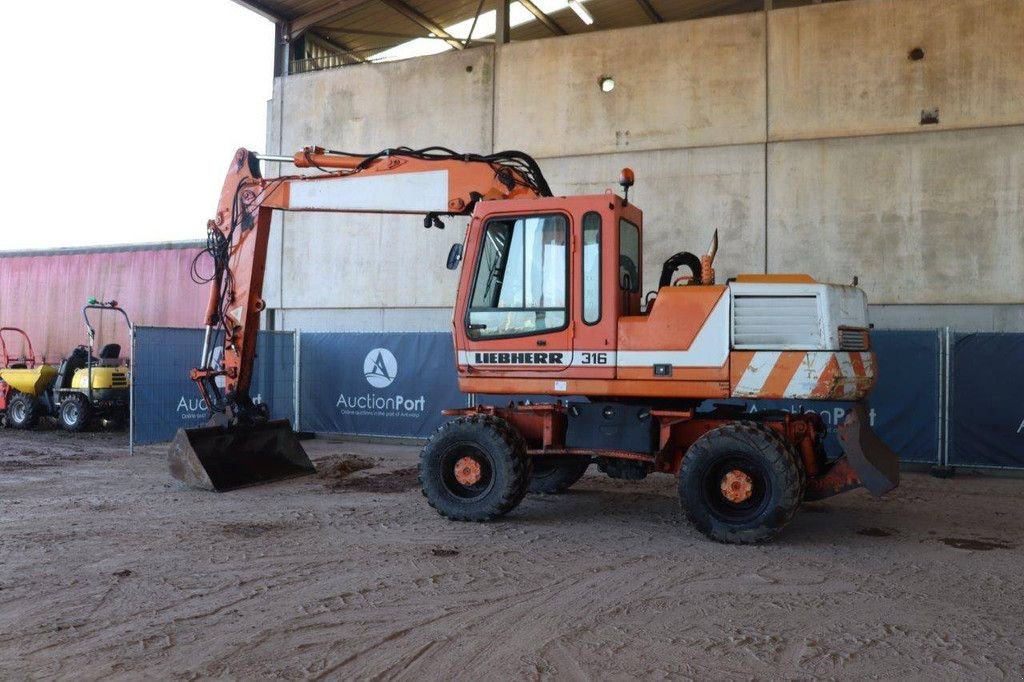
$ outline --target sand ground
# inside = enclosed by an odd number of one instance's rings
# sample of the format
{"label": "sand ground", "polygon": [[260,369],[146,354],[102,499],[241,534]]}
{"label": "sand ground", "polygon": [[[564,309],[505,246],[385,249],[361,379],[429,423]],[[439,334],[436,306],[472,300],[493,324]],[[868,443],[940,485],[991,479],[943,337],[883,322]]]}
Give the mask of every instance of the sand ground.
{"label": "sand ground", "polygon": [[965,678],[1021,680],[1024,670],[1024,480],[961,475],[947,481],[910,473],[896,492],[878,501],[861,491],[806,506],[780,538],[768,547],[737,547],[711,543],[689,527],[679,509],[672,478],[655,475],[642,482],[615,482],[592,471],[566,496],[530,497],[503,521],[489,524],[448,523],[429,508],[415,485],[416,448],[319,440],[306,443],[311,457],[328,473],[353,454],[370,459],[373,467],[347,476],[309,477],[223,494],[187,490],[168,477],[162,446],[147,447],[129,457],[124,434],[0,431],[0,678],[149,679],[569,679]]}

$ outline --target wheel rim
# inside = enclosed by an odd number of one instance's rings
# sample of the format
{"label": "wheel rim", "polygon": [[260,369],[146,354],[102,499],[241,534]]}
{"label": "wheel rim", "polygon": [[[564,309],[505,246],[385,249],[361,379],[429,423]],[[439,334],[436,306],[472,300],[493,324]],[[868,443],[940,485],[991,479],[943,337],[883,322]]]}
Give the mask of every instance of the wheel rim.
{"label": "wheel rim", "polygon": [[463,486],[472,486],[478,484],[482,479],[482,468],[479,462],[475,458],[466,456],[459,459],[455,464],[455,477],[458,483]]}
{"label": "wheel rim", "polygon": [[718,519],[731,523],[743,523],[757,518],[771,499],[771,483],[763,467],[757,462],[741,456],[728,456],[710,466],[705,474],[702,492],[709,509]]}
{"label": "wheel rim", "polygon": [[20,423],[24,421],[26,416],[26,407],[23,401],[19,400],[14,402],[14,403],[10,408],[12,420],[17,423]]}
{"label": "wheel rim", "polygon": [[72,426],[78,422],[80,415],[79,407],[76,401],[71,401],[66,404],[62,411],[62,413],[65,423]]}
{"label": "wheel rim", "polygon": [[752,497],[753,493],[753,479],[746,473],[740,469],[732,469],[725,474],[720,483],[720,490],[723,496],[730,502],[734,504],[739,504],[746,501]]}
{"label": "wheel rim", "polygon": [[475,445],[467,443],[455,444],[443,454],[440,460],[442,482],[446,491],[454,496],[466,501],[472,501],[485,497],[494,486],[494,466],[490,455]]}

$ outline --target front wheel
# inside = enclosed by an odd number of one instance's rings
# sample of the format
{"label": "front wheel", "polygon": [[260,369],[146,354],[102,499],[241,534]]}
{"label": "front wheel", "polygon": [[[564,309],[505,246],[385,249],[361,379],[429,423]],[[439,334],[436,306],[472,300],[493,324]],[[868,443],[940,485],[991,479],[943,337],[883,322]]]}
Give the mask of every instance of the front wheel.
{"label": "front wheel", "polygon": [[754,424],[737,423],[720,427],[709,432],[695,442],[684,456],[678,479],[680,501],[690,521],[702,533],[719,542],[742,544],[762,543],[771,539],[792,519],[803,497],[804,480],[793,449],[782,439]]}
{"label": "front wheel", "polygon": [[419,476],[422,490],[430,505],[447,518],[459,521],[487,521],[500,517],[515,508],[525,495],[530,476],[530,460],[525,451],[522,440],[506,421],[492,416],[474,415],[447,422],[436,431],[420,454]]}
{"label": "front wheel", "polygon": [[18,392],[9,399],[6,415],[7,422],[13,427],[19,429],[32,429],[38,421],[40,415],[41,407],[37,398],[31,395]]}
{"label": "front wheel", "polygon": [[87,398],[80,394],[71,394],[62,401],[59,410],[59,420],[62,427],[69,432],[80,432],[84,430],[90,417],[91,409]]}

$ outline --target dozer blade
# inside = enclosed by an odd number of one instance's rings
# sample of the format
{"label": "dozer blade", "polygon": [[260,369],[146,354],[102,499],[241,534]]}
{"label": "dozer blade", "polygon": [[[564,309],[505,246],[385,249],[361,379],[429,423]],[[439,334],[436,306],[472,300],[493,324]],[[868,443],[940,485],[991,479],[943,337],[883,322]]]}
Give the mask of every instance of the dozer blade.
{"label": "dozer blade", "polygon": [[850,465],[858,475],[863,486],[873,495],[877,497],[897,487],[899,483],[899,458],[872,430],[867,412],[863,403],[858,403],[838,428],[839,439]]}
{"label": "dozer blade", "polygon": [[287,420],[275,420],[259,424],[239,426],[210,426],[178,430],[169,453],[170,470],[173,477],[193,487],[220,492],[292,477],[316,473],[315,469]]}

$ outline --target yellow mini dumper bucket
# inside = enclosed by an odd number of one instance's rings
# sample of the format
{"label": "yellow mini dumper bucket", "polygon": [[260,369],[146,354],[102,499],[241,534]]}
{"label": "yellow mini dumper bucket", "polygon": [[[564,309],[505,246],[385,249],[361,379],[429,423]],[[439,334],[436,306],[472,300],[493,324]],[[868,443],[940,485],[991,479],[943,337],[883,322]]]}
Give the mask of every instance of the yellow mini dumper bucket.
{"label": "yellow mini dumper bucket", "polygon": [[57,373],[56,368],[50,365],[40,365],[34,368],[0,369],[0,379],[19,392],[34,396],[40,395],[53,381]]}

